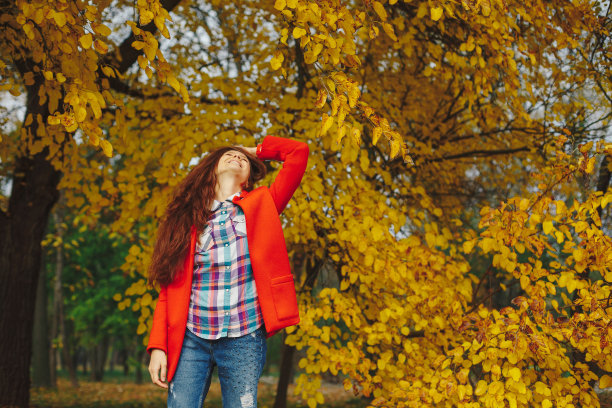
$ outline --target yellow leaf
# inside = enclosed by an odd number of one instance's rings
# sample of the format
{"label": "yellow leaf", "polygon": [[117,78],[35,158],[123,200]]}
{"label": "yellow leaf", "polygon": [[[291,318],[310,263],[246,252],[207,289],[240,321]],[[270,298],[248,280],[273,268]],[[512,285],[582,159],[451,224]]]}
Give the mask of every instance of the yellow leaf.
{"label": "yellow leaf", "polygon": [[373,131],[372,142],[375,146],[382,134],[382,128],[378,127],[375,127]]}
{"label": "yellow leaf", "polygon": [[306,34],[306,30],[303,28],[299,27],[295,27],[293,31],[293,36],[295,39],[299,39],[300,38]]}
{"label": "yellow leaf", "polygon": [[44,71],[43,74],[46,80],[52,80],[53,78],[53,72],[49,71]]}
{"label": "yellow leaf", "polygon": [[80,106],[76,111],[76,121],[78,122],[82,122],[85,120],[87,112],[84,106]]}
{"label": "yellow leaf", "polygon": [[612,377],[608,375],[604,375],[600,378],[599,383],[599,388],[604,389],[612,386]]}
{"label": "yellow leaf", "polygon": [[53,18],[58,27],[63,27],[66,23],[66,17],[64,13],[62,12],[54,12],[53,14]]}
{"label": "yellow leaf", "polygon": [[91,34],[89,33],[84,35],[79,38],[79,42],[82,48],[84,49],[88,49],[92,46],[93,40],[93,38]]}
{"label": "yellow leaf", "polygon": [[439,20],[442,16],[443,15],[443,11],[442,7],[434,7],[430,9],[431,13],[431,19],[435,21]]}
{"label": "yellow leaf", "polygon": [[276,0],[274,6],[274,8],[280,11],[282,11],[286,6],[286,0]]}
{"label": "yellow leaf", "polygon": [[287,0],[287,6],[290,8],[295,8],[297,6],[298,2],[298,0]]}
{"label": "yellow leaf", "polygon": [[480,380],[478,383],[474,392],[475,395],[479,396],[483,395],[486,391],[487,387],[487,383],[483,380]]}
{"label": "yellow leaf", "polygon": [[108,77],[115,77],[115,73],[113,69],[109,66],[103,66],[102,69],[103,73]]}
{"label": "yellow leaf", "polygon": [[361,142],[361,132],[359,128],[355,127],[353,127],[351,131],[351,137],[353,141],[356,145],[359,145]]}
{"label": "yellow leaf", "polygon": [[150,293],[145,293],[140,302],[141,306],[147,306],[151,304],[153,299]]}
{"label": "yellow leaf", "polygon": [[333,116],[328,116],[327,114],[323,114],[322,118],[320,134],[322,136],[327,132],[332,125],[333,123]]}
{"label": "yellow leaf", "polygon": [[387,13],[384,7],[380,2],[376,1],[373,2],[373,7],[375,11],[382,20],[385,21],[387,20]]}
{"label": "yellow leaf", "polygon": [[339,145],[345,135],[347,130],[347,126],[345,125],[343,126],[338,126],[337,131],[337,136],[336,141]]}
{"label": "yellow leaf", "polygon": [[553,405],[551,401],[547,399],[544,399],[542,402],[542,408],[551,408]]}
{"label": "yellow leaf", "polygon": [[394,139],[391,142],[391,151],[390,155],[392,159],[393,158],[396,157],[400,150],[400,143],[398,140]]}
{"label": "yellow leaf", "polygon": [[154,16],[153,12],[149,10],[143,9],[141,7],[140,12],[140,16],[139,21],[141,26],[147,25],[147,24],[153,20]]}
{"label": "yellow leaf", "polygon": [[178,80],[173,76],[169,76],[167,79],[167,83],[177,92],[181,91],[180,90],[180,84]]}
{"label": "yellow leaf", "polygon": [[113,150],[112,146],[107,140],[103,139],[101,140],[100,141],[100,145],[102,149],[104,154],[108,157],[112,157]]}
{"label": "yellow leaf", "polygon": [[94,32],[105,37],[110,35],[112,33],[111,32],[110,28],[103,24],[97,24],[99,25],[94,25],[93,28]]}
{"label": "yellow leaf", "polygon": [[394,32],[393,26],[391,24],[387,23],[383,23],[382,25],[385,32],[393,41],[397,41],[397,38]]}
{"label": "yellow leaf", "polygon": [[543,230],[545,234],[549,234],[552,230],[553,229],[553,225],[552,221],[548,220],[550,221],[545,221],[543,224]]}
{"label": "yellow leaf", "polygon": [[521,377],[521,373],[520,369],[516,367],[512,367],[508,372],[508,376],[510,376],[516,383]]}
{"label": "yellow leaf", "polygon": [[475,244],[474,241],[464,241],[463,244],[463,249],[466,254],[470,253],[472,250]]}
{"label": "yellow leaf", "polygon": [[284,56],[280,50],[277,50],[274,55],[270,62],[271,67],[274,71],[280,68],[284,59]]}
{"label": "yellow leaf", "polygon": [[327,93],[324,89],[320,89],[318,92],[317,99],[315,103],[315,107],[317,108],[321,108],[325,105],[327,98]]}
{"label": "yellow leaf", "polygon": [[348,90],[348,99],[349,105],[351,108],[355,107],[356,103],[360,96],[360,90],[358,86],[352,83]]}
{"label": "yellow leaf", "polygon": [[105,54],[108,50],[108,45],[104,42],[100,40],[96,40],[94,43],[94,48],[99,52],[103,54]]}

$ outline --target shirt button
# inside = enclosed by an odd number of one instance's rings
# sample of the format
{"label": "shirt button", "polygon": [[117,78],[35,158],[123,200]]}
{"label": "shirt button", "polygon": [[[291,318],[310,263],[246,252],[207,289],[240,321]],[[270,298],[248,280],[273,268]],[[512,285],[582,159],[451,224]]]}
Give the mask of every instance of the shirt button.
{"label": "shirt button", "polygon": [[228,314],[229,316],[229,312],[225,312],[226,317]]}
{"label": "shirt button", "polygon": [[230,270],[231,267],[228,265],[227,267],[226,265],[226,270]]}
{"label": "shirt button", "polygon": [[220,225],[224,225],[225,221],[221,221],[220,224]]}
{"label": "shirt button", "polygon": [[229,246],[229,243],[225,243],[224,246],[227,247]]}
{"label": "shirt button", "polygon": [[226,289],[226,292],[229,292],[230,290],[231,289]]}

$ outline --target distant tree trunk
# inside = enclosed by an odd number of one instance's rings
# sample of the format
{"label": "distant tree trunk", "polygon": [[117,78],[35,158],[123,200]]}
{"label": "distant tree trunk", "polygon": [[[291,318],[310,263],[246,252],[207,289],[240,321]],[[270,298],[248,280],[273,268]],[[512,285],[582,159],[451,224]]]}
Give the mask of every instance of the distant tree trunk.
{"label": "distant tree trunk", "polygon": [[79,387],[75,366],[72,360],[72,355],[70,345],[70,340],[67,335],[64,310],[63,306],[64,304],[62,288],[63,282],[63,268],[64,264],[63,260],[64,256],[63,251],[63,241],[65,232],[63,223],[64,218],[63,198],[61,194],[58,204],[53,214],[53,217],[56,229],[56,236],[60,244],[56,246],[54,293],[54,326],[52,332],[52,338],[57,339],[58,347],[61,352],[63,365],[68,371],[71,384],[75,387]]}
{"label": "distant tree trunk", "polygon": [[120,353],[121,363],[123,367],[123,372],[124,376],[128,376],[129,374],[128,354],[128,348],[124,346]]}
{"label": "distant tree trunk", "polygon": [[32,367],[32,385],[38,387],[51,387],[51,381],[50,354],[47,321],[47,295],[44,262],[41,262],[41,270],[38,281],[37,287],[33,334]]}
{"label": "distant tree trunk", "polygon": [[91,373],[90,377],[92,381],[101,381],[103,380],[105,364],[108,351],[109,341],[108,337],[104,337],[100,343],[93,347],[90,353],[92,357],[92,362]]}
{"label": "distant tree trunk", "polygon": [[[279,373],[279,377],[275,399],[274,408],[287,408],[287,397],[288,387],[292,381],[293,369],[293,363],[295,351],[295,347],[287,345],[283,340],[281,363]],[[285,337],[284,332],[283,335]]]}
{"label": "distant tree trunk", "polygon": [[78,354],[81,360],[82,364],[82,373],[85,377],[88,371],[88,355],[86,351],[81,347],[79,347]]}
{"label": "distant tree trunk", "polygon": [[[141,352],[136,351],[137,354],[140,353],[140,357],[138,360],[139,364],[136,365],[135,370],[135,381],[138,385],[143,383],[143,373],[142,366],[148,364],[149,356],[146,350],[139,351]],[[136,350],[139,350],[139,347],[137,347]]]}
{"label": "distant tree trunk", "polygon": [[114,369],[115,360],[117,357],[117,352],[114,348],[109,346],[112,351],[110,354],[109,363],[109,370],[111,373]]}

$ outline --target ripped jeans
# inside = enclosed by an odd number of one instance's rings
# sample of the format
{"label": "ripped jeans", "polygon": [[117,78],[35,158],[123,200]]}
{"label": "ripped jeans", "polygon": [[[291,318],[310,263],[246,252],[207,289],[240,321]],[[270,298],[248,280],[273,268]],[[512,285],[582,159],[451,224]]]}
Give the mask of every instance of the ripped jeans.
{"label": "ripped jeans", "polygon": [[266,358],[266,332],[263,326],[253,332],[241,337],[232,338],[228,337],[212,340],[208,340],[200,338],[187,329],[185,335],[179,360],[176,371],[169,385],[167,404],[167,408],[201,408],[210,386],[213,368],[217,365],[224,408],[252,408],[257,407],[257,384],[262,373]]}

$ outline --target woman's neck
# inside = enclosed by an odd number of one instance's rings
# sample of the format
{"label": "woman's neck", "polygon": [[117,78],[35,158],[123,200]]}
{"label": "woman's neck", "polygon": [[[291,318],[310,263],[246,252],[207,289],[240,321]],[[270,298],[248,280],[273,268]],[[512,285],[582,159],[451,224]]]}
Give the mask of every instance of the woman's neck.
{"label": "woman's neck", "polygon": [[215,191],[215,199],[218,201],[222,201],[234,194],[241,191],[242,187],[239,182],[238,179],[231,174],[225,174],[218,175],[217,185]]}

